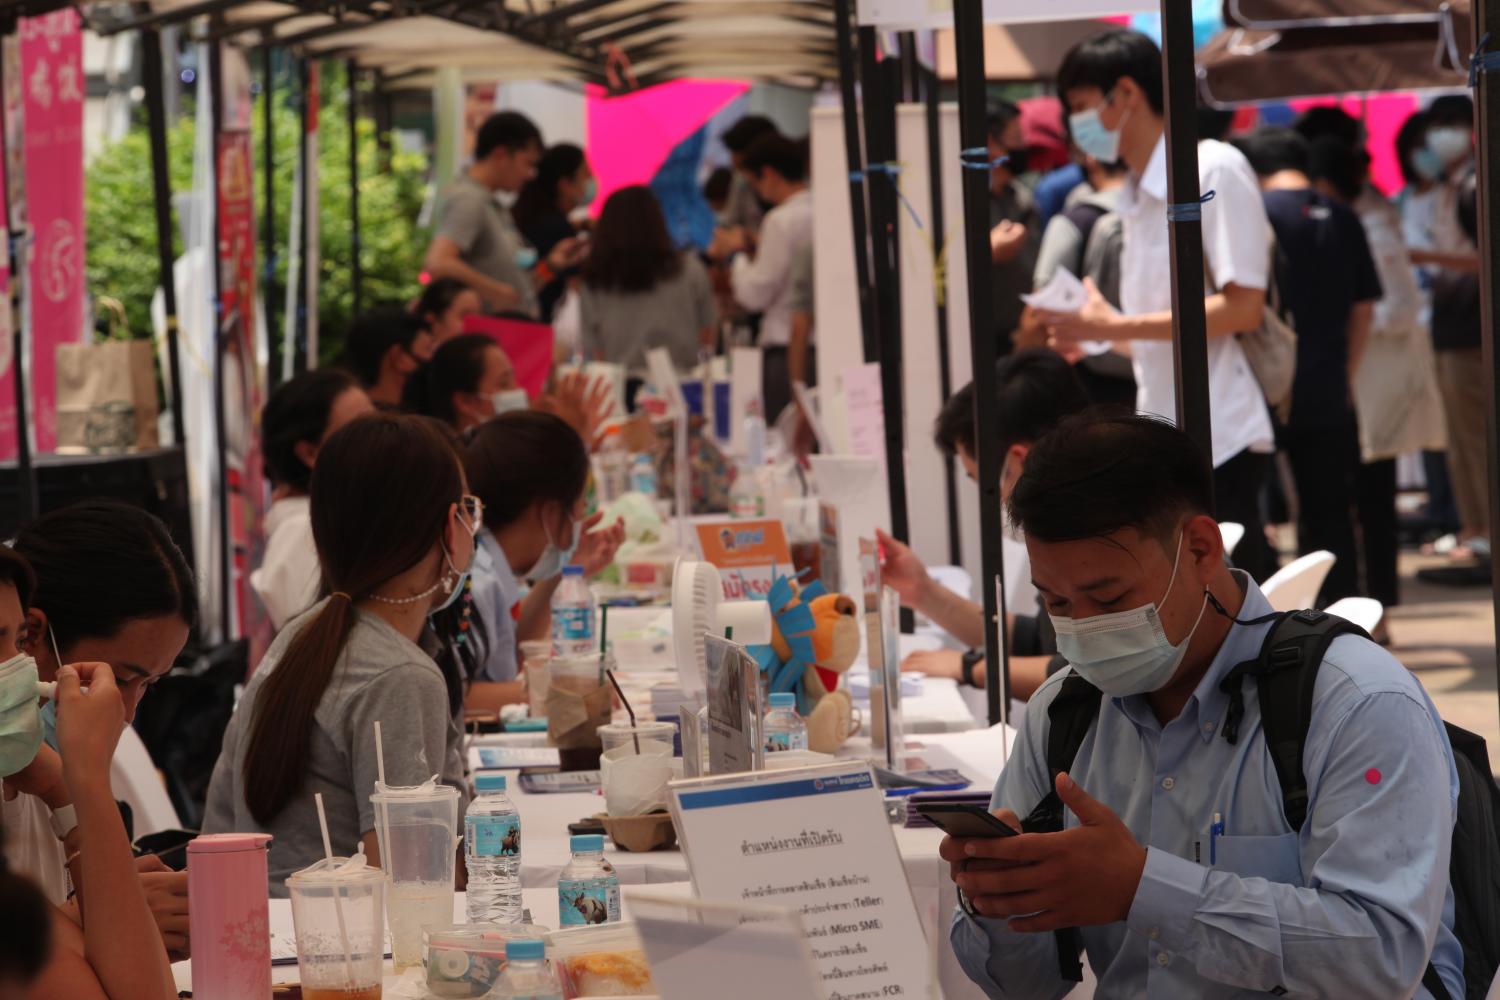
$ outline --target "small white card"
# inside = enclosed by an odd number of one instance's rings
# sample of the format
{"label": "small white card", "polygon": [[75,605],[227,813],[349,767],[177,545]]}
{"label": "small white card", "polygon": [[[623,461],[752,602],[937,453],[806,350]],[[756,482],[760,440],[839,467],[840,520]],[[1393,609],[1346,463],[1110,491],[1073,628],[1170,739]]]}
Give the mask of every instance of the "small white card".
{"label": "small white card", "polygon": [[1088,301],[1087,290],[1079,279],[1064,267],[1058,267],[1045,285],[1033,293],[1021,295],[1022,301],[1036,309],[1058,313],[1073,313],[1079,311]]}

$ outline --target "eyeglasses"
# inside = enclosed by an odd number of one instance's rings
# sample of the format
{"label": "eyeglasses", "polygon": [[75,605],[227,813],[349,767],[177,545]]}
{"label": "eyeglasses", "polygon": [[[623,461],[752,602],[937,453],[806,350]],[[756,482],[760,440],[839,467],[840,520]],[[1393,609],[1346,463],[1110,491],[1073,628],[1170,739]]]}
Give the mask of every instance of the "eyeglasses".
{"label": "eyeglasses", "polygon": [[468,525],[471,535],[477,535],[483,524],[484,505],[481,499],[476,496],[466,494],[461,497],[457,505]]}

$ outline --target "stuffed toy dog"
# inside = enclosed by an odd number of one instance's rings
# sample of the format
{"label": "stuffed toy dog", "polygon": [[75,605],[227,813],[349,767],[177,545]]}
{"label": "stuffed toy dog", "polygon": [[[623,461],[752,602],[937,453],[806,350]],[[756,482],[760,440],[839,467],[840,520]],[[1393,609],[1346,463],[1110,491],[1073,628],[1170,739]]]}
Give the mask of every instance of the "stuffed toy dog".
{"label": "stuffed toy dog", "polygon": [[791,692],[798,694],[798,710],[808,727],[809,749],[822,753],[834,753],[858,728],[849,692],[839,689],[839,678],[859,655],[859,617],[854,602],[844,595],[829,594],[819,581],[800,588],[791,580],[778,576],[768,595],[773,617],[773,633],[770,645],[751,647],[751,653],[761,665],[768,693]]}

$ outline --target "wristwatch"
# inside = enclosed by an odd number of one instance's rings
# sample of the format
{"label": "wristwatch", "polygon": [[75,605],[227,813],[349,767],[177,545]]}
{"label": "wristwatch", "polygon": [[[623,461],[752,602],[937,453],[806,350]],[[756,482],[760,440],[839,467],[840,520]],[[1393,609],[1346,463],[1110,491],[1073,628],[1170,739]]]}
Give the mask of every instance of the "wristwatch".
{"label": "wristwatch", "polygon": [[73,805],[69,804],[59,809],[50,811],[49,821],[54,834],[59,840],[63,839],[78,826],[76,811]]}
{"label": "wristwatch", "polygon": [[984,650],[971,648],[962,654],[961,663],[961,674],[960,679],[962,684],[971,687],[978,687],[974,673],[976,665],[984,661]]}

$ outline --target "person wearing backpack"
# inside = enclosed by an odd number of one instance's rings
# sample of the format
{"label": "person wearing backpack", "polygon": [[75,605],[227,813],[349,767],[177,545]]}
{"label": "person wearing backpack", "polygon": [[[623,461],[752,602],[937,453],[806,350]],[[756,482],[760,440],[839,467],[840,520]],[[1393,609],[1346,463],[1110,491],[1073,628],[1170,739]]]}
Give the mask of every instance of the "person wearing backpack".
{"label": "person wearing backpack", "polygon": [[997,817],[1021,834],[990,839],[944,839],[940,850],[960,893],[950,939],[963,969],[991,998],[1063,997],[1081,974],[1079,952],[1086,950],[1102,996],[1227,998],[1244,996],[1461,998],[1465,979],[1449,872],[1460,783],[1443,723],[1420,685],[1400,663],[1353,627],[1316,611],[1277,616],[1250,576],[1228,568],[1213,511],[1212,471],[1190,438],[1170,424],[1140,416],[1086,414],[1070,419],[1034,445],[1010,499],[1010,520],[1026,537],[1032,571],[1070,668],[1051,677],[1034,696],[991,803]]}

